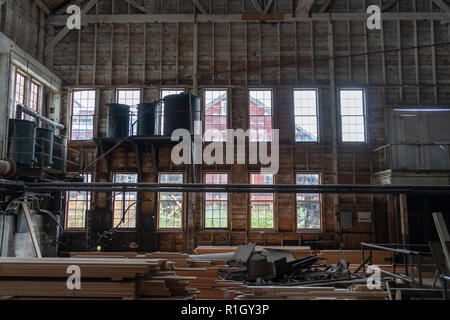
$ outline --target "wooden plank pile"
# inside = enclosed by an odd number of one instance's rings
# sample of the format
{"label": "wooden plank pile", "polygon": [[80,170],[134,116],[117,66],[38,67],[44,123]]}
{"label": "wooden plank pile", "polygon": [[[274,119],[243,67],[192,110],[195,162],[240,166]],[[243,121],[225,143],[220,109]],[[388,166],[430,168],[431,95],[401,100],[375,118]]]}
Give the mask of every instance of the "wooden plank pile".
{"label": "wooden plank pile", "polygon": [[270,286],[254,287],[250,286],[243,290],[243,294],[236,297],[236,300],[384,300],[388,298],[388,293],[380,289],[381,290],[370,290],[365,286],[359,286],[355,288],[343,289],[337,289],[333,287],[308,287],[286,286]]}
{"label": "wooden plank pile", "polygon": [[[165,279],[173,292],[176,292],[176,287],[168,279],[176,279],[180,276],[186,283],[186,289],[197,299],[233,299],[235,295],[240,289],[245,287],[243,284],[231,281],[221,280],[219,274],[220,267],[225,267],[226,261],[220,260],[198,260],[190,259],[189,255],[181,253],[154,252],[151,253],[70,253],[71,257],[98,258],[111,259],[115,257],[120,257],[124,259],[161,259],[166,261],[167,271],[162,275],[153,277],[154,280],[158,280]],[[151,292],[156,289],[149,288],[145,292]],[[165,293],[162,290],[157,292]],[[155,286],[159,283],[153,283]]]}
{"label": "wooden plank pile", "polygon": [[[185,278],[178,276],[172,271],[173,267],[163,259],[132,259],[98,258],[3,258],[0,261],[0,296],[18,299],[24,298],[81,299],[122,299],[159,298],[170,297],[174,299],[185,299],[192,298],[192,292],[187,287],[189,278]],[[68,273],[69,266],[79,266],[81,273],[81,289],[70,290],[67,286],[67,280],[72,273]]]}
{"label": "wooden plank pile", "polygon": [[[342,259],[341,250],[322,250],[317,254],[320,259],[321,263],[326,264],[335,264]],[[373,250],[372,255],[373,257],[371,262],[375,265],[383,265],[392,264],[393,260],[393,252],[378,250]],[[347,262],[351,264],[358,264],[358,265],[362,263],[362,250],[343,250],[344,255]],[[367,249],[365,252],[365,258],[369,257],[369,252]]]}

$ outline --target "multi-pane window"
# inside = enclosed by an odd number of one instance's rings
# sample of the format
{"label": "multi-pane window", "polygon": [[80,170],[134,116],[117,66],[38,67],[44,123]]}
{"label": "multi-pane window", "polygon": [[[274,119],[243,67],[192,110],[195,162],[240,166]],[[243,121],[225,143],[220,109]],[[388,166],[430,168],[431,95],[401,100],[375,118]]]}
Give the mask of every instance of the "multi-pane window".
{"label": "multi-pane window", "polygon": [[268,142],[272,140],[272,90],[250,90],[249,93],[249,105],[250,127],[250,141],[255,142],[261,141],[262,142]]}
{"label": "multi-pane window", "polygon": [[[206,193],[204,207],[205,205],[205,228],[209,229],[212,228],[228,228],[228,197],[227,193]],[[228,174],[205,174],[205,180],[206,184],[228,184]]]}
{"label": "multi-pane window", "polygon": [[205,100],[205,141],[227,141],[227,91],[215,90],[207,90],[204,92]]}
{"label": "multi-pane window", "polygon": [[[114,225],[115,227],[133,229],[131,228],[136,228],[136,218],[137,196],[137,192],[115,192],[113,196]],[[137,174],[131,173],[114,173],[114,183],[137,183]]]}
{"label": "multi-pane window", "polygon": [[295,126],[295,136],[296,142],[318,142],[318,118],[317,113],[318,107],[317,90],[305,89],[300,89],[298,90],[294,90],[294,104]]}
{"label": "multi-pane window", "polygon": [[[161,99],[163,99],[167,96],[172,95],[184,93],[184,90],[172,89],[164,89],[166,90],[161,90]],[[163,102],[161,106],[160,122],[160,126],[159,131],[161,135],[164,135],[164,121],[165,107]]]}
{"label": "multi-pane window", "polygon": [[16,71],[15,91],[15,106],[19,105],[19,104],[23,106],[25,105],[26,85],[26,77],[20,73]]}
{"label": "multi-pane window", "polygon": [[29,107],[34,111],[38,112],[39,104],[39,96],[40,86],[33,81],[31,81],[30,84],[30,103]]}
{"label": "multi-pane window", "polygon": [[[159,196],[158,229],[182,229],[183,205],[183,192],[161,192]],[[183,184],[183,173],[161,173],[159,177],[159,183],[164,184]]]}
{"label": "multi-pane window", "polygon": [[[305,193],[305,194],[296,194],[297,210],[297,229],[302,230],[321,230],[321,198],[320,194]],[[320,173],[296,173],[296,185],[320,185]]]}
{"label": "multi-pane window", "polygon": [[71,135],[71,140],[90,140],[93,138],[94,130],[94,120],[96,100],[96,94],[95,90],[85,90],[81,91],[74,91],[73,95],[72,104],[72,112]]}
{"label": "multi-pane window", "polygon": [[[66,229],[84,229],[86,226],[86,211],[90,210],[91,193],[83,191],[83,192],[72,191],[67,193],[66,210]],[[83,177],[85,183],[91,183],[91,174],[84,174]]]}
{"label": "multi-pane window", "polygon": [[[253,193],[250,195],[251,227],[253,229],[274,229],[274,193]],[[273,184],[274,178],[272,174],[266,174],[252,173],[250,179],[251,184],[268,185]]]}
{"label": "multi-pane window", "polygon": [[137,106],[141,101],[141,90],[122,89],[118,89],[117,92],[117,103],[122,104],[128,105],[131,107],[130,112],[131,117],[130,118],[130,131],[129,131],[131,136],[137,134]]}
{"label": "multi-pane window", "polygon": [[345,90],[340,90],[340,104],[341,126],[341,136],[342,142],[366,142],[365,117],[365,108],[364,89],[347,89]]}

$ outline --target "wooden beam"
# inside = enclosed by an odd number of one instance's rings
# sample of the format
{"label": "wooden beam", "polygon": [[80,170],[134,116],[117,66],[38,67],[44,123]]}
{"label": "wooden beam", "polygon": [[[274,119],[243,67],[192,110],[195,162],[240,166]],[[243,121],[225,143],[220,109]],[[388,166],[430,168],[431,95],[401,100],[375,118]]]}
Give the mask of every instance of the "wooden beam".
{"label": "wooden beam", "polygon": [[265,6],[263,11],[265,11],[262,13],[267,14],[269,12],[273,4],[274,0],[269,0],[269,1]]}
{"label": "wooden beam", "polygon": [[305,16],[309,16],[311,12],[312,7],[315,1],[316,0],[299,0],[297,6],[296,11],[296,15]]}
{"label": "wooden beam", "polygon": [[334,0],[327,0],[327,1],[322,7],[319,11],[319,13],[323,13],[327,12],[329,8]]}
{"label": "wooden beam", "polygon": [[55,12],[56,15],[58,15],[67,13],[67,8],[72,5],[77,5],[83,2],[85,0],[71,0],[73,1],[68,1],[64,4],[63,5],[58,7],[58,8]]}
{"label": "wooden beam", "polygon": [[433,0],[434,3],[449,16],[450,16],[450,6],[443,0]]}
{"label": "wooden beam", "polygon": [[[45,54],[48,54],[51,50],[53,48],[68,34],[70,30],[65,25],[62,30],[53,38],[50,40],[45,48]],[[91,0],[82,8],[81,13],[82,19],[98,2],[98,0]]]}
{"label": "wooden beam", "polygon": [[43,0],[36,0],[37,5],[48,15],[50,15],[51,11],[49,9],[42,1]]}
{"label": "wooden beam", "polygon": [[203,14],[208,14],[207,10],[204,7],[199,0],[192,0],[192,1],[198,10]]}
{"label": "wooden beam", "polygon": [[27,203],[22,203],[22,205],[28,228],[29,231],[31,236],[32,241],[36,254],[37,258],[42,258],[42,256],[38,241],[34,230],[31,218],[31,214]]}
{"label": "wooden beam", "polygon": [[399,1],[397,0],[392,0],[390,1],[384,5],[383,6],[381,10],[381,11],[385,11],[392,7],[393,6]]}
{"label": "wooden beam", "polygon": [[[174,22],[193,23],[194,21],[201,22],[214,22],[222,23],[229,22],[239,22],[250,21],[243,19],[243,14],[199,14],[196,16],[193,14],[120,14],[110,15],[88,15],[84,17],[83,24],[107,23],[149,23]],[[367,20],[367,15],[364,11],[363,13],[314,13],[310,16],[300,16],[292,17],[291,14],[279,14],[275,15],[273,20],[267,19],[264,21],[276,21],[291,22],[297,21],[300,22],[308,22],[315,21],[328,22],[330,17],[334,21],[358,21],[362,22]],[[402,21],[425,20],[450,21],[450,19],[446,14],[437,12],[432,13],[428,12],[387,12],[382,15],[382,21]],[[57,26],[65,26],[68,16],[66,15],[50,16],[49,24]]]}
{"label": "wooden beam", "polygon": [[263,11],[258,1],[259,0],[251,0],[251,2],[258,13],[263,13]]}
{"label": "wooden beam", "polygon": [[435,224],[441,243],[442,248],[446,259],[447,267],[450,271],[450,236],[444,220],[443,217],[442,213],[433,212],[432,214]]}
{"label": "wooden beam", "polygon": [[139,10],[144,13],[150,14],[154,13],[152,11],[141,5],[134,0],[123,0],[125,1],[131,5],[133,7]]}

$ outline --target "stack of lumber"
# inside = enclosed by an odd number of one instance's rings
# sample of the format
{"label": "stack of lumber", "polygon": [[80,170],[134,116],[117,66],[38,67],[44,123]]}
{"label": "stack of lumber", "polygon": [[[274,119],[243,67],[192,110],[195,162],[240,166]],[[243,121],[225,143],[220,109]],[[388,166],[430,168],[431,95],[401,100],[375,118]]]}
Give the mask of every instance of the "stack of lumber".
{"label": "stack of lumber", "polygon": [[236,297],[236,300],[384,300],[388,297],[387,293],[382,290],[372,290],[360,288],[341,289],[337,289],[333,287],[304,287],[282,286],[274,286],[252,287],[250,286],[243,290],[243,294]]}
{"label": "stack of lumber", "polygon": [[[96,258],[111,259],[115,257],[120,257],[126,259],[153,259],[166,261],[166,265],[167,271],[161,272],[159,276],[154,276],[152,280],[166,280],[166,286],[170,288],[172,293],[177,293],[177,286],[170,281],[170,279],[176,280],[180,277],[180,281],[185,281],[186,290],[197,299],[233,299],[236,293],[245,286],[240,283],[232,281],[221,280],[219,274],[220,267],[225,267],[226,261],[220,260],[198,260],[190,259],[189,255],[181,253],[154,252],[152,253],[70,253],[71,257]],[[163,290],[152,289],[145,289],[146,293],[155,291],[159,293],[164,293]],[[159,285],[156,281],[153,285]]]}
{"label": "stack of lumber", "polygon": [[[183,277],[167,275],[167,260],[157,259],[77,258],[39,258],[1,258],[0,263],[0,296],[16,298],[44,298],[63,299],[67,298],[86,299],[96,298],[101,299],[136,299],[149,297],[154,298],[162,297],[181,298],[190,298],[192,292],[187,288],[188,282]],[[80,267],[81,288],[72,290],[67,287],[68,278],[73,274],[73,270],[68,269],[72,266]],[[161,275],[170,277],[161,279]]]}
{"label": "stack of lumber", "polygon": [[[260,253],[264,249],[274,249],[290,251],[295,259],[299,259],[307,257],[312,254],[311,248],[307,246],[256,246],[255,251]],[[211,254],[220,253],[235,252],[238,247],[236,246],[200,246],[195,249],[194,253],[197,255]]]}

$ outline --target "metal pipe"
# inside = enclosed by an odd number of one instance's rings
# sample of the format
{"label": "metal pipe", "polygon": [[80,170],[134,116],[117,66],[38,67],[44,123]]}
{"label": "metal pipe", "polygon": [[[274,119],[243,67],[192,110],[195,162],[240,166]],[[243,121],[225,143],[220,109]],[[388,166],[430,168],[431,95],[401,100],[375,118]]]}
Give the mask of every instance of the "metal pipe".
{"label": "metal pipe", "polygon": [[65,126],[61,124],[55,122],[31,110],[30,110],[19,104],[19,105],[16,106],[16,116],[17,120],[22,118],[22,113],[24,113],[36,119],[45,123],[54,128],[60,129],[63,130],[65,129]]}
{"label": "metal pipe", "polygon": [[448,299],[447,286],[447,281],[450,281],[450,276],[442,274],[441,274],[440,278],[441,280],[442,290],[443,300],[447,300]]}
{"label": "metal pipe", "polygon": [[[54,182],[41,182],[37,183],[28,183],[26,188],[30,191],[89,191],[108,192],[115,191],[120,192],[125,188],[127,192],[207,192],[234,193],[311,193],[334,194],[432,194],[450,195],[450,186],[409,186],[405,187],[395,186],[363,185],[322,185],[316,186],[294,185],[268,185],[232,184],[223,185],[201,184],[169,184],[147,183],[120,184],[114,183],[100,183],[96,182],[92,183]],[[401,249],[383,248],[385,250],[395,251]]]}

